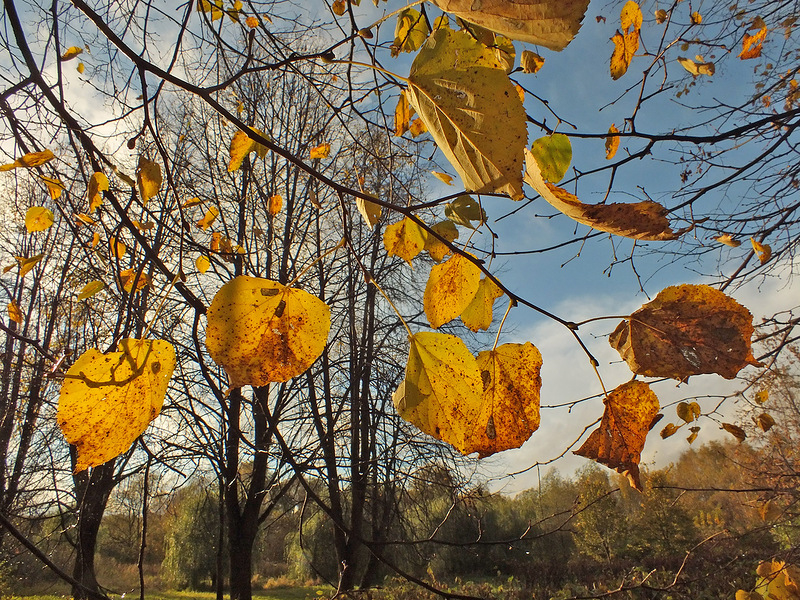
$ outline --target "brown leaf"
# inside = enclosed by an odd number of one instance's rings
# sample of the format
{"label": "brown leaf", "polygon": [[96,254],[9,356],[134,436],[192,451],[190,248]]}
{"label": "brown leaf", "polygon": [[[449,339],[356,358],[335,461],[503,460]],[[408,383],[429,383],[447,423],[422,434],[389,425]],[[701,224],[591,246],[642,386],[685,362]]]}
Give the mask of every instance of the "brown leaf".
{"label": "brown leaf", "polygon": [[746,438],[746,434],[742,428],[738,426],[728,423],[722,423],[720,427],[732,435],[740,442],[744,441]]}
{"label": "brown leaf", "polygon": [[583,445],[573,453],[596,461],[627,476],[632,487],[642,492],[639,476],[639,465],[641,454],[650,425],[659,410],[658,398],[646,383],[638,381],[631,381],[618,387],[609,394],[605,400],[605,410],[599,427],[593,431]]}
{"label": "brown leaf", "polygon": [[757,58],[761,56],[762,48],[762,44],[765,38],[767,31],[766,25],[753,35],[745,34],[743,39],[742,50],[738,57],[742,60]]}
{"label": "brown leaf", "polygon": [[752,316],[748,310],[721,292],[705,285],[686,285],[667,287],[659,293],[654,300],[633,313],[629,319],[621,322],[609,338],[610,345],[617,350],[634,373],[652,377],[667,377],[684,380],[691,376],[706,373],[716,373],[728,379],[733,379],[741,369],[748,365],[759,365],[751,352]]}

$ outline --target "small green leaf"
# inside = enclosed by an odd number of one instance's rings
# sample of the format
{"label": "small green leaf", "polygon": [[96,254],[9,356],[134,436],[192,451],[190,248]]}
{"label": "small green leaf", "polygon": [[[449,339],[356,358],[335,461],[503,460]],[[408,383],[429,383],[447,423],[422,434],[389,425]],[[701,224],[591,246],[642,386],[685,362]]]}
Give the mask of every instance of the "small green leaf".
{"label": "small green leaf", "polygon": [[550,136],[541,137],[532,144],[531,151],[541,171],[543,179],[557,184],[564,176],[571,162],[572,156],[572,150],[569,138],[563,134],[554,134]]}

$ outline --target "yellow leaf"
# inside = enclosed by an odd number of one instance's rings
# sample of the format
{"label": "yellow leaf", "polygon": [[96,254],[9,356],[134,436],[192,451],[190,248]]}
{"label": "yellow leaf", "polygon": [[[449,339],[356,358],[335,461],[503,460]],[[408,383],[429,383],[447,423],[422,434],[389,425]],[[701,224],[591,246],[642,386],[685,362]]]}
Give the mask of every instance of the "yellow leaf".
{"label": "yellow leaf", "polygon": [[95,225],[98,222],[88,215],[84,213],[80,213],[75,215],[77,227],[78,226],[86,225],[91,226]]}
{"label": "yellow leaf", "polygon": [[609,338],[609,342],[620,354],[634,373],[651,377],[668,377],[681,380],[697,374],[716,373],[728,379],[733,379],[741,369],[748,365],[759,365],[751,352],[751,337],[754,331],[751,312],[723,293],[706,285],[687,285],[666,287],[654,299],[632,314],[629,319],[621,322]]}
{"label": "yellow leaf", "polygon": [[413,8],[406,8],[398,14],[394,40],[390,50],[391,56],[395,57],[401,52],[416,52],[425,41],[430,32],[427,20],[419,11]]}
{"label": "yellow leaf", "polygon": [[28,233],[43,231],[48,229],[54,224],[54,215],[52,211],[44,207],[32,207],[26,211],[25,223]]}
{"label": "yellow leaf", "polygon": [[514,0],[482,0],[478,2],[471,0],[434,0],[435,4],[445,11],[463,19],[506,36],[512,39],[541,45],[553,50],[561,50],[567,46],[577,33],[589,3],[588,0]]}
{"label": "yellow leaf", "polygon": [[693,402],[689,403],[685,402],[680,402],[675,409],[678,417],[687,423],[691,423],[701,416],[701,408],[697,402]]}
{"label": "yellow leaf", "polygon": [[763,42],[767,32],[766,26],[763,26],[759,31],[752,35],[745,33],[743,40],[741,52],[738,57],[742,60],[757,58],[761,56]]}
{"label": "yellow leaf", "polygon": [[399,415],[429,435],[447,442],[463,453],[468,451],[468,440],[473,434],[472,428],[480,415],[483,385],[477,361],[460,339],[454,336],[435,332],[421,332],[410,336],[410,347],[404,380],[393,396],[393,401]]}
{"label": "yellow leaf", "polygon": [[35,265],[44,257],[44,254],[40,254],[29,258],[18,256],[15,257],[19,264],[20,270],[20,277],[23,277],[32,270]]}
{"label": "yellow leaf", "polygon": [[60,61],[67,61],[73,59],[79,55],[84,51],[81,47],[76,46],[72,46],[65,51],[60,57]]}
{"label": "yellow leaf", "polygon": [[332,5],[332,9],[334,13],[338,16],[343,16],[346,11],[346,4],[345,0],[335,0]]}
{"label": "yellow leaf", "polygon": [[691,23],[694,25],[698,25],[702,23],[702,17],[700,13],[696,11],[691,14]]}
{"label": "yellow leaf", "polygon": [[218,0],[198,0],[197,5],[197,12],[210,13],[212,21],[222,18],[224,14],[222,7]]}
{"label": "yellow leaf", "polygon": [[492,51],[464,31],[455,32],[449,29],[438,29],[419,52],[412,65],[409,77],[408,99],[445,156],[461,177],[466,189],[480,193],[505,193],[514,199],[522,199],[522,153],[527,140],[526,119],[522,103],[501,63]]}
{"label": "yellow leaf", "polygon": [[83,74],[85,70],[85,66],[83,62],[80,62],[77,66],[76,70],[77,70],[79,74]]}
{"label": "yellow leaf", "polygon": [[357,209],[368,226],[371,230],[380,218],[382,213],[382,207],[378,204],[362,198],[356,197],[355,201]]}
{"label": "yellow leaf", "polygon": [[699,431],[700,431],[700,427],[695,426],[690,428],[691,433],[686,439],[689,444],[691,444],[697,439]]}
{"label": "yellow leaf", "polygon": [[657,9],[654,14],[655,14],[656,21],[658,24],[662,24],[666,21],[667,17],[667,11],[663,9]]}
{"label": "yellow leaf", "polygon": [[176,361],[174,346],[163,340],[123,339],[119,351],[102,354],[98,349],[91,349],[83,353],[67,372],[60,394],[58,409],[58,425],[69,443],[77,446],[76,472],[100,465],[125,452],[145,430],[150,422],[159,414]]}
{"label": "yellow leaf", "polygon": [[679,431],[680,427],[672,423],[669,423],[661,430],[660,435],[662,439],[666,439],[670,437]]}
{"label": "yellow leaf", "polygon": [[653,201],[645,201],[627,204],[600,204],[596,205],[584,204],[571,193],[544,180],[538,165],[532,154],[526,150],[526,170],[525,181],[545,200],[564,214],[578,222],[598,230],[625,237],[642,240],[676,240],[682,232],[673,232],[666,217],[667,209]]}
{"label": "yellow leaf", "polygon": [[323,143],[319,145],[314,147],[310,151],[310,159],[324,159],[328,158],[330,151],[330,147],[331,147],[329,143]]}
{"label": "yellow leaf", "polygon": [[414,110],[410,106],[404,90],[399,94],[397,106],[396,105],[394,116],[395,130],[394,135],[400,137],[407,131],[409,131],[410,121],[414,114]]}
{"label": "yellow leaf", "polygon": [[95,172],[90,178],[88,186],[89,213],[93,212],[102,204],[103,198],[100,192],[109,190],[109,182],[105,174],[101,172]]}
{"label": "yellow leaf", "polygon": [[[425,240],[424,248],[435,262],[440,262],[445,256],[451,252],[450,248],[444,243],[432,234],[428,234]],[[432,230],[451,243],[458,238],[458,231],[455,225],[452,221],[447,220],[437,223],[432,226]]]}
{"label": "yellow leaf", "polygon": [[639,46],[639,30],[634,30],[623,35],[618,30],[611,39],[615,47],[611,57],[610,66],[610,72],[613,80],[617,80],[625,74]]}
{"label": "yellow leaf", "polygon": [[86,284],[81,290],[78,294],[77,299],[78,301],[86,299],[93,296],[101,291],[106,287],[104,282],[98,280],[94,280]]}
{"label": "yellow leaf", "polygon": [[[228,171],[231,172],[238,170],[247,155],[255,151],[260,158],[265,158],[268,148],[252,139],[245,132],[240,130],[235,133],[231,141],[229,150],[231,157],[228,166]],[[259,130],[251,128],[253,132],[258,134],[267,139],[266,134]]]}
{"label": "yellow leaf", "polygon": [[435,177],[443,182],[448,185],[452,185],[453,177],[448,174],[435,171],[430,171]]}
{"label": "yellow leaf", "polygon": [[640,8],[638,4],[632,0],[630,0],[622,7],[620,18],[622,32],[627,32],[631,29],[636,31],[640,30],[643,22],[643,16]]}
{"label": "yellow leaf", "polygon": [[100,235],[98,232],[94,232],[93,237],[91,244],[91,247],[94,248],[99,244],[100,239]]}
{"label": "yellow leaf", "polygon": [[756,423],[759,428],[764,432],[768,431],[775,425],[775,421],[773,417],[767,413],[763,413],[756,418]]}
{"label": "yellow leaf", "polygon": [[127,246],[122,242],[118,240],[113,236],[108,239],[109,241],[110,253],[112,258],[120,259],[127,254]]}
{"label": "yellow leaf", "polygon": [[195,264],[196,268],[201,274],[206,272],[210,267],[210,261],[208,257],[203,254],[196,259]]}
{"label": "yellow leaf", "polygon": [[620,143],[619,131],[613,123],[609,128],[605,143],[606,159],[609,160],[615,156],[619,147]]}
{"label": "yellow leaf", "polygon": [[659,409],[658,399],[647,384],[639,381],[632,381],[619,386],[604,399],[605,408],[599,427],[592,432],[575,454],[594,460],[625,475],[633,488],[642,491],[639,475],[639,464],[646,437]]}
{"label": "yellow leaf", "polygon": [[138,163],[137,183],[142,203],[145,204],[153,197],[159,193],[162,183],[161,167],[158,163],[150,161],[141,156]]}
{"label": "yellow leaf", "polygon": [[464,453],[478,452],[481,458],[506,450],[520,447],[538,429],[540,422],[540,401],[542,357],[537,348],[527,341],[525,344],[504,344],[491,351],[480,352],[477,357],[483,385],[483,395],[480,413],[467,438]]}
{"label": "yellow leaf", "polygon": [[715,67],[714,63],[701,61],[696,63],[694,60],[683,57],[678,57],[677,60],[685,69],[695,77],[701,74],[712,76],[715,72]]}
{"label": "yellow leaf", "polygon": [[493,305],[496,299],[503,295],[503,291],[489,278],[483,278],[480,282],[475,296],[468,306],[460,315],[462,321],[466,327],[475,332],[488,329],[491,325],[493,318]]}
{"label": "yellow leaf", "polygon": [[196,225],[204,231],[208,229],[215,221],[219,214],[219,210],[216,206],[211,206],[205,213],[201,219],[197,221]]}
{"label": "yellow leaf", "polygon": [[7,304],[7,308],[8,316],[10,320],[22,324],[24,319],[23,314],[19,306],[15,300],[13,300]]}
{"label": "yellow leaf", "polygon": [[742,428],[738,426],[728,423],[722,423],[721,428],[732,435],[740,442],[744,441],[746,438],[746,434]]}
{"label": "yellow leaf", "polygon": [[759,259],[759,260],[762,265],[768,262],[772,255],[772,251],[770,246],[766,244],[762,244],[751,237],[750,240],[754,250]]}
{"label": "yellow leaf", "polygon": [[248,27],[252,29],[256,28],[260,25],[259,19],[255,16],[250,16],[246,18],[245,22]]}
{"label": "yellow leaf", "polygon": [[417,223],[406,217],[401,221],[387,226],[384,232],[383,242],[389,256],[397,255],[411,265],[411,260],[421,252],[424,247],[427,234]]}
{"label": "yellow leaf", "polygon": [[443,263],[432,267],[424,294],[424,309],[428,320],[433,328],[438,328],[456,318],[465,310],[477,293],[481,275],[480,269],[467,258],[461,255],[454,255]]}
{"label": "yellow leaf", "polygon": [[781,516],[783,511],[781,509],[774,501],[767,501],[758,508],[759,515],[762,521],[769,523],[775,521]]}
{"label": "yellow leaf", "polygon": [[138,269],[131,268],[123,270],[119,274],[120,280],[124,291],[130,293],[133,291],[139,291],[152,284],[150,277]]}
{"label": "yellow leaf", "polygon": [[40,175],[40,179],[45,183],[48,189],[51,199],[55,200],[60,197],[62,192],[65,188],[64,184],[58,179]]}
{"label": "yellow leaf", "polygon": [[268,210],[270,215],[274,216],[278,214],[281,210],[283,206],[283,199],[281,195],[274,195],[270,197],[269,202]]}
{"label": "yellow leaf", "polygon": [[412,137],[415,138],[427,132],[428,130],[426,125],[423,120],[417,117],[413,119],[409,125],[409,133],[411,133]]}
{"label": "yellow leaf", "polygon": [[527,74],[535,74],[544,66],[545,59],[538,54],[528,50],[526,50],[521,53],[520,64],[523,72]]}
{"label": "yellow leaf", "polygon": [[769,397],[769,389],[763,389],[756,392],[754,400],[759,404],[763,404],[768,401]]}
{"label": "yellow leaf", "polygon": [[150,231],[155,227],[155,223],[152,221],[141,222],[137,220],[131,220],[131,222],[135,227],[141,231]]}
{"label": "yellow leaf", "polygon": [[722,234],[714,238],[714,239],[719,242],[730,247],[737,247],[742,243],[735,239],[729,234]]}
{"label": "yellow leaf", "polygon": [[194,197],[184,202],[182,206],[184,208],[188,208],[202,204],[203,201],[199,198],[198,197]]}
{"label": "yellow leaf", "polygon": [[215,296],[207,314],[206,346],[213,360],[228,373],[230,388],[246,385],[262,386],[272,382],[284,382],[305,372],[324,350],[330,327],[330,309],[324,302],[305,291],[288,287],[272,280],[243,276],[239,276],[222,286]]}
{"label": "yellow leaf", "polygon": [[12,163],[0,166],[0,172],[4,172],[19,168],[31,168],[39,166],[46,163],[55,158],[55,156],[52,151],[48,150],[43,150],[45,151],[28,153],[17,159]]}

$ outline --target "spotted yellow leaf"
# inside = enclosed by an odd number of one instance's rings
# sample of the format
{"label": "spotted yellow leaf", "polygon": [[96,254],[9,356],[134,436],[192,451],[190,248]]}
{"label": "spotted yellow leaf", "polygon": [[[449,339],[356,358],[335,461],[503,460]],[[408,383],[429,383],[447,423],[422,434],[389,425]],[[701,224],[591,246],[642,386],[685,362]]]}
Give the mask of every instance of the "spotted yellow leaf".
{"label": "spotted yellow leaf", "polygon": [[280,195],[274,195],[269,198],[268,212],[273,216],[277,215],[281,210],[283,206],[283,197]]}
{"label": "spotted yellow leaf", "polygon": [[[428,234],[425,240],[424,250],[428,252],[432,259],[438,263],[447,255],[451,253],[451,249],[433,234]],[[432,230],[449,242],[455,241],[458,237],[458,230],[454,223],[449,220],[438,222],[432,226]]]}
{"label": "spotted yellow leaf", "polygon": [[768,262],[772,255],[772,250],[770,246],[766,244],[762,244],[751,237],[750,239],[752,246],[762,265]]}
{"label": "spotted yellow leaf", "polygon": [[479,268],[467,258],[461,255],[454,255],[443,263],[432,267],[427,283],[423,300],[425,313],[430,324],[433,328],[438,328],[459,316],[467,307],[475,296],[479,286],[481,272]]}
{"label": "spotted yellow leaf", "polygon": [[460,317],[465,326],[475,332],[488,329],[491,325],[493,320],[493,306],[495,301],[504,294],[503,292],[491,279],[483,277],[480,282],[475,296],[467,307],[461,313]]}
{"label": "spotted yellow leaf", "polygon": [[54,215],[52,211],[44,207],[32,207],[26,211],[25,223],[28,233],[44,231],[50,228],[54,222]]}
{"label": "spotted yellow leaf", "polygon": [[409,218],[405,217],[402,221],[390,225],[385,228],[383,239],[385,247],[389,256],[397,255],[410,265],[412,259],[420,253],[424,247],[427,236],[425,230]]}
{"label": "spotted yellow leaf", "polygon": [[[246,156],[255,151],[259,158],[264,158],[268,152],[268,148],[262,144],[257,142],[249,137],[245,132],[240,130],[235,133],[231,141],[229,149],[230,153],[230,159],[228,165],[228,171],[231,172],[238,170],[241,166]],[[253,132],[267,138],[266,134],[259,130],[251,128]]]}
{"label": "spotted yellow leaf", "polygon": [[311,148],[310,153],[310,159],[325,159],[329,157],[331,147],[330,143],[323,143],[319,145]]}
{"label": "spotted yellow leaf", "polygon": [[134,291],[140,291],[151,284],[151,277],[139,269],[130,268],[120,271],[119,275],[122,286],[125,292],[131,293]]}

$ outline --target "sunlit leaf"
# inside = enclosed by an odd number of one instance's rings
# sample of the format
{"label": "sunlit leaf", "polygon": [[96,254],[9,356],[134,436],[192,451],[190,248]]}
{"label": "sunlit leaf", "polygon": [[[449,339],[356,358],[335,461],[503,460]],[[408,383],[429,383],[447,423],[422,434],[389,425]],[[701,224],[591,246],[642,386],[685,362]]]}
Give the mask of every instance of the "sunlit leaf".
{"label": "sunlit leaf", "polygon": [[744,441],[747,437],[745,431],[740,427],[733,424],[727,423],[722,423],[721,428],[732,435],[740,442]]}
{"label": "sunlit leaf", "polygon": [[611,39],[614,44],[614,48],[610,62],[610,71],[612,79],[616,80],[623,76],[627,71],[634,56],[639,47],[639,30],[634,30],[624,34],[617,31]]}
{"label": "sunlit leaf", "polygon": [[663,9],[657,9],[654,14],[655,14],[656,21],[658,24],[662,24],[666,21],[667,17],[667,11]]}
{"label": "sunlit leaf", "polygon": [[695,11],[696,12],[692,12],[690,17],[692,25],[698,25],[702,23],[702,16],[699,12]]}
{"label": "sunlit leaf", "polygon": [[215,221],[219,214],[219,209],[215,206],[211,206],[204,214],[202,218],[198,220],[196,224],[198,228],[202,229],[204,231],[208,229]]}
{"label": "sunlit leaf", "polygon": [[224,368],[228,375],[230,388],[246,385],[262,386],[272,382],[284,382],[305,372],[324,350],[330,327],[330,309],[323,301],[305,291],[285,286],[275,281],[247,276],[239,276],[222,286],[215,296],[207,313],[206,345],[213,360]]}
{"label": "sunlit leaf", "polygon": [[127,254],[127,245],[123,242],[118,240],[116,237],[113,236],[109,238],[109,245],[111,257],[116,259],[120,259]]}
{"label": "sunlit leaf", "polygon": [[150,286],[152,282],[150,276],[138,269],[131,268],[120,271],[119,275],[123,290],[128,293],[132,293],[134,291],[141,291],[146,287]]}
{"label": "sunlit leaf", "polygon": [[140,156],[137,171],[137,184],[142,203],[145,204],[153,197],[159,193],[162,183],[161,167],[158,163],[148,160]]}
{"label": "sunlit leaf", "polygon": [[495,301],[503,295],[503,291],[490,279],[485,277],[480,280],[476,294],[470,303],[460,315],[460,317],[465,326],[474,332],[487,329],[491,326],[493,319],[493,306]]}
{"label": "sunlit leaf", "polygon": [[714,63],[708,62],[696,62],[691,59],[683,57],[678,57],[677,60],[689,73],[696,77],[701,74],[711,76],[715,74],[715,67]]}
{"label": "sunlit leaf", "polygon": [[280,195],[272,195],[269,199],[268,212],[273,216],[277,215],[281,210],[283,206],[283,197]]}
{"label": "sunlit leaf", "polygon": [[45,150],[44,151],[28,153],[17,159],[12,163],[0,166],[0,172],[4,172],[19,168],[31,168],[39,166],[52,160],[56,157],[51,150]]}
{"label": "sunlit leaf", "polygon": [[394,41],[391,47],[391,55],[394,57],[403,52],[414,52],[418,50],[430,33],[426,18],[417,10],[413,8],[406,8],[399,13],[396,24]]}
{"label": "sunlit leaf", "polygon": [[106,286],[104,282],[98,280],[94,280],[86,284],[80,291],[77,296],[77,300],[80,301],[88,298],[93,296],[103,290]]}
{"label": "sunlit leaf", "polygon": [[184,202],[182,206],[184,208],[188,208],[202,204],[203,201],[199,198],[198,197],[194,197]]}
{"label": "sunlit leaf", "polygon": [[734,248],[740,246],[741,242],[735,239],[729,234],[722,234],[714,238],[717,241],[723,244]]}
{"label": "sunlit leaf", "polygon": [[606,137],[605,144],[606,159],[609,160],[615,156],[618,150],[620,143],[619,131],[613,123],[608,130],[608,136]]}
{"label": "sunlit leaf", "polygon": [[206,272],[210,267],[210,261],[208,257],[203,254],[196,259],[195,264],[196,268],[201,274]]}
{"label": "sunlit leaf", "polygon": [[405,217],[402,221],[390,225],[386,227],[383,238],[384,246],[390,256],[396,255],[403,259],[410,265],[413,258],[423,250],[427,234],[420,226],[409,218]]}
{"label": "sunlit leaf", "polygon": [[572,148],[569,138],[562,134],[554,134],[537,139],[533,143],[530,152],[535,159],[544,180],[556,183],[564,177],[572,160]]}
{"label": "sunlit leaf", "polygon": [[423,120],[418,117],[412,120],[409,126],[409,133],[415,138],[427,132],[428,130],[426,125]]}
{"label": "sunlit leaf", "polygon": [[343,16],[346,11],[346,4],[345,0],[335,0],[332,4],[332,9],[334,13],[338,16]]}
{"label": "sunlit leaf", "polygon": [[310,153],[310,159],[325,159],[329,157],[331,147],[330,143],[323,143],[311,148]]}
{"label": "sunlit leaf", "polygon": [[380,218],[382,213],[382,207],[378,204],[357,196],[355,200],[357,209],[368,226],[371,230]]}
{"label": "sunlit leaf", "polygon": [[680,428],[673,423],[669,423],[661,430],[660,435],[662,439],[666,439],[670,437],[676,433]]}
{"label": "sunlit leaf", "polygon": [[197,12],[210,13],[212,21],[222,18],[224,14],[223,8],[220,0],[197,0]]}
{"label": "sunlit leaf", "polygon": [[574,453],[598,462],[627,476],[633,488],[642,491],[639,475],[639,464],[646,437],[651,425],[659,410],[658,398],[646,383],[634,380],[619,386],[604,399],[605,407],[600,426],[592,432],[583,445]]}
{"label": "sunlit leaf", "polygon": [[75,215],[76,221],[76,225],[80,226],[84,225],[93,226],[98,222],[88,215],[84,213],[79,213]]}
{"label": "sunlit leaf", "polygon": [[[428,234],[425,240],[424,250],[428,252],[432,259],[437,263],[441,261],[451,250],[445,243],[432,234]],[[437,223],[432,226],[432,230],[451,243],[458,238],[458,231],[455,225],[452,221],[448,220]]]}
{"label": "sunlit leaf", "polygon": [[20,277],[23,277],[30,272],[33,268],[44,256],[44,254],[40,254],[29,258],[18,256],[15,257],[19,264],[19,270]]}
{"label": "sunlit leaf", "polygon": [[640,8],[638,4],[632,0],[628,0],[621,10],[620,17],[621,31],[626,32],[632,29],[635,30],[640,30],[643,22],[643,16]]}
{"label": "sunlit leaf", "polygon": [[688,443],[691,444],[697,439],[699,431],[700,431],[700,427],[695,426],[690,428],[690,435],[686,438]]}
{"label": "sunlit leaf", "polygon": [[769,397],[769,389],[763,389],[756,392],[754,399],[759,404],[763,404],[768,401]]}
{"label": "sunlit leaf", "polygon": [[739,55],[739,58],[743,60],[757,58],[761,56],[763,42],[767,32],[766,25],[752,35],[745,33],[742,45],[742,50]]}
{"label": "sunlit leaf", "polygon": [[260,23],[258,17],[254,16],[248,16],[245,21],[245,23],[249,28],[254,29],[258,27]]}
{"label": "sunlit leaf", "polygon": [[23,323],[24,317],[22,312],[16,300],[13,300],[7,304],[7,310],[8,316],[10,320],[19,323]]}
{"label": "sunlit leaf", "polygon": [[768,431],[775,425],[775,421],[773,417],[767,413],[761,413],[755,420],[758,427],[764,432]]}
{"label": "sunlit leaf", "polygon": [[91,244],[91,247],[94,248],[98,245],[100,240],[100,236],[99,232],[94,232]]}
{"label": "sunlit leaf", "polygon": [[90,178],[88,186],[89,214],[93,212],[102,204],[103,198],[101,192],[109,190],[109,182],[105,174],[101,172],[94,172]]}
{"label": "sunlit leaf", "polygon": [[164,340],[122,339],[119,351],[102,354],[98,349],[91,349],[83,353],[67,371],[60,393],[58,409],[58,425],[69,443],[77,447],[76,472],[100,465],[126,451],[159,413],[176,363],[174,347]]}
{"label": "sunlit leaf", "polygon": [[448,185],[452,185],[453,177],[450,175],[445,173],[434,171],[430,172],[438,179]]}
{"label": "sunlit leaf", "polygon": [[75,58],[83,52],[83,48],[76,46],[72,46],[67,49],[60,57],[60,61],[68,61]]}
{"label": "sunlit leaf", "polygon": [[456,318],[467,308],[477,292],[481,275],[480,269],[466,257],[458,254],[453,256],[441,264],[433,266],[430,272],[423,298],[424,308],[428,321],[433,328],[438,328]]}
{"label": "sunlit leaf", "polygon": [[762,244],[751,237],[750,239],[752,246],[762,265],[768,262],[772,255],[772,251],[770,246],[766,244]]}
{"label": "sunlit leaf", "polygon": [[40,178],[45,184],[47,186],[50,197],[54,200],[59,198],[65,188],[64,184],[58,179],[40,175]]}
{"label": "sunlit leaf", "polygon": [[[245,132],[240,130],[235,133],[231,141],[229,149],[230,153],[230,158],[227,169],[230,172],[238,170],[241,166],[246,156],[255,151],[260,158],[264,158],[268,152],[268,148],[262,144],[257,142],[249,137]],[[269,137],[258,129],[250,128],[254,133],[258,134],[267,139]]]}
{"label": "sunlit leaf", "polygon": [[537,73],[543,66],[546,60],[538,54],[528,50],[522,52],[520,59],[520,64],[524,73],[529,74]]}
{"label": "sunlit leaf", "polygon": [[83,74],[85,70],[85,66],[83,62],[81,62],[77,65],[76,69],[79,74]]}
{"label": "sunlit leaf", "polygon": [[44,231],[50,228],[54,223],[54,215],[52,211],[45,207],[32,207],[26,211],[25,222],[28,233]]}
{"label": "sunlit leaf", "polygon": [[401,91],[395,111],[394,117],[395,129],[394,134],[399,137],[409,130],[411,118],[415,114],[414,110],[410,107],[405,91]]}

